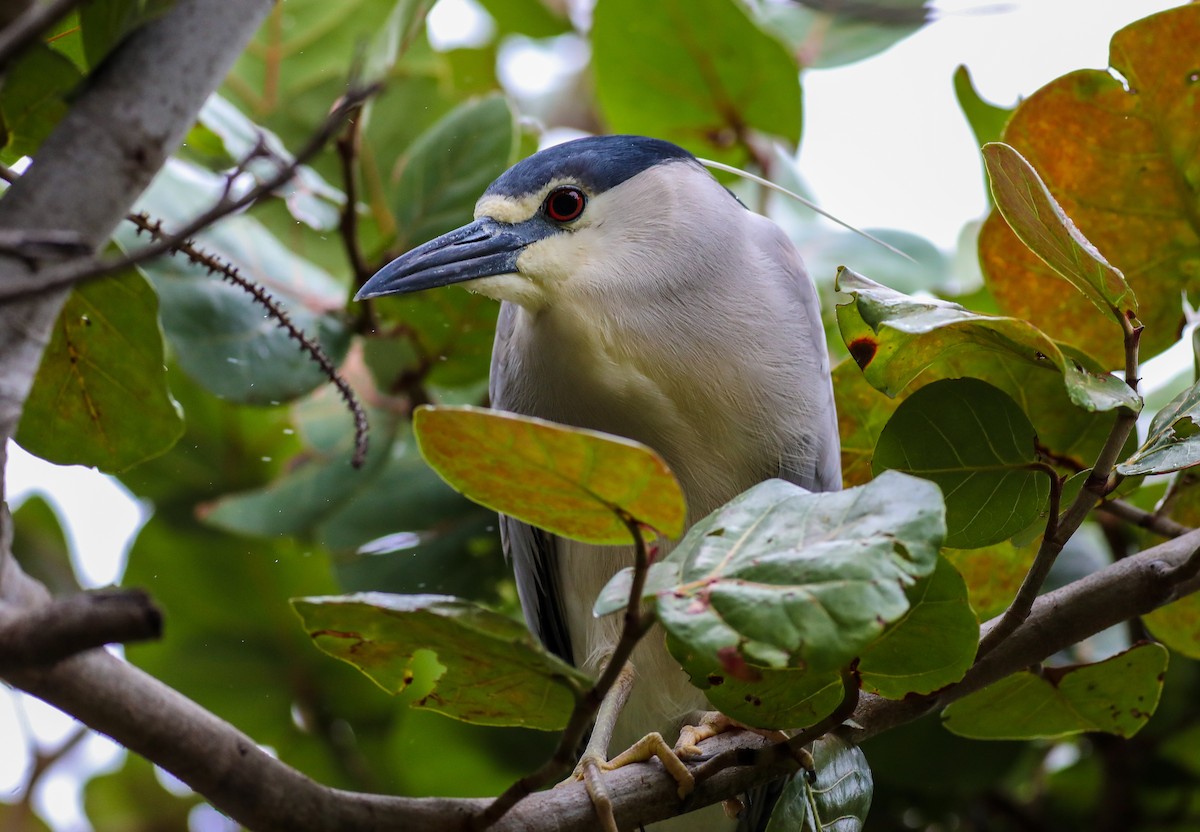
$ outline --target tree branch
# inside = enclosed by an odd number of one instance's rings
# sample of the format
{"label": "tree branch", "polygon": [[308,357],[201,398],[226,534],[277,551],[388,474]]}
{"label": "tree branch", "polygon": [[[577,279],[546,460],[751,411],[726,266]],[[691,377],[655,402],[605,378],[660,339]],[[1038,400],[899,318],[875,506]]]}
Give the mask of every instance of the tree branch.
{"label": "tree branch", "polygon": [[50,665],[69,656],[107,644],[157,639],[162,633],[162,615],[146,593],[140,590],[109,590],[74,594],[54,599],[47,605],[31,610],[0,607],[0,673]]}

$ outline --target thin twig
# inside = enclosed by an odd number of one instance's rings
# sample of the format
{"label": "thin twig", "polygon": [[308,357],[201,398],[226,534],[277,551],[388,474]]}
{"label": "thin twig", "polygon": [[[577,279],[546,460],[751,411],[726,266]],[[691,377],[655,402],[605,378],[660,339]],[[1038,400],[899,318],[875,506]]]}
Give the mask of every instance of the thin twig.
{"label": "thin twig", "polygon": [[37,40],[60,19],[76,6],[81,4],[84,0],[48,0],[48,2],[38,2],[34,1],[19,17],[0,30],[0,72],[6,69],[19,54]]}
{"label": "thin twig", "polygon": [[553,755],[534,772],[516,781],[475,818],[474,829],[483,830],[494,824],[523,799],[560,776],[574,764],[576,751],[583,736],[606,695],[616,681],[638,642],[654,623],[654,615],[642,609],[642,595],[649,567],[647,548],[639,522],[624,512],[619,513],[634,539],[635,557],[631,587],[625,611],[621,635],[600,676],[591,688],[577,696],[574,708]]}
{"label": "thin twig", "polygon": [[[368,449],[368,420],[364,409],[351,387],[338,372],[333,362],[317,341],[311,338],[293,322],[287,312],[269,292],[255,282],[242,277],[237,267],[201,249],[188,239],[170,248],[170,253],[179,252],[212,274],[220,274],[223,279],[247,292],[314,361],[337,390],[353,416],[355,428],[355,450],[351,461],[352,467],[361,468],[365,462]],[[127,218],[139,231],[148,233],[156,240],[177,237],[163,232],[161,221],[151,221],[147,214],[130,214]]]}
{"label": "thin twig", "polygon": [[357,291],[371,276],[372,272],[364,257],[358,236],[358,206],[357,167],[358,155],[361,144],[361,120],[352,117],[335,143],[339,159],[345,202],[339,222],[339,229],[354,279],[352,284]]}
{"label": "thin twig", "polygon": [[[991,629],[980,643],[977,660],[992,650],[1026,619],[1039,592],[1055,561],[1067,542],[1094,508],[1117,484],[1112,478],[1114,467],[1128,437],[1136,424],[1138,414],[1130,408],[1120,408],[1112,428],[1081,491],[1060,518],[1048,522],[1046,534],[1031,566],[1014,599],[995,627]],[[1131,317],[1121,316],[1124,338],[1126,383],[1135,393],[1138,385],[1138,352],[1142,326]]]}
{"label": "thin twig", "polygon": [[1097,509],[1131,524],[1147,530],[1166,538],[1173,538],[1178,537],[1192,530],[1192,528],[1179,523],[1167,516],[1149,512],[1122,500],[1113,499],[1104,501],[1098,504]]}
{"label": "thin twig", "polygon": [[302,150],[295,154],[291,162],[282,166],[276,173],[237,199],[222,198],[211,208],[193,219],[176,232],[144,247],[115,258],[93,258],[69,261],[35,273],[39,281],[34,285],[19,285],[9,291],[0,293],[0,303],[33,297],[84,281],[98,278],[160,256],[178,248],[201,230],[269,195],[292,178],[299,167],[316,155],[349,117],[360,109],[368,98],[379,90],[378,84],[360,88],[352,88],[346,93]]}

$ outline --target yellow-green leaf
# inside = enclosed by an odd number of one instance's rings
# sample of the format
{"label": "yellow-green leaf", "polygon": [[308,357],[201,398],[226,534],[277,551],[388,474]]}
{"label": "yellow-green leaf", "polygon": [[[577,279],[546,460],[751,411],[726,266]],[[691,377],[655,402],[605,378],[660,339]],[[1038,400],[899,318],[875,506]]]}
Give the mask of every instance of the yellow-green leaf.
{"label": "yellow-green leaf", "polygon": [[419,408],[414,417],[414,430],[424,459],[452,486],[478,503],[551,532],[587,542],[605,544],[628,543],[631,539],[625,516],[670,537],[681,535],[687,511],[682,491],[663,459],[648,447],[626,439],[513,414],[472,407],[425,407]]}

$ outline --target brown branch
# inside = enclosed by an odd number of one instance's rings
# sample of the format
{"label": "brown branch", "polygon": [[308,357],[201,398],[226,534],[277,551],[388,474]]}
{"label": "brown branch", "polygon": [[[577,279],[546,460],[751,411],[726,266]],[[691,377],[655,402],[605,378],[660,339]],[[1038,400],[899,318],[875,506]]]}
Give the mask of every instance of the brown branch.
{"label": "brown branch", "polygon": [[34,1],[23,13],[0,31],[0,72],[6,70],[15,58],[36,41],[49,29],[76,6],[80,5],[85,0],[50,0],[39,2]]}
{"label": "brown branch", "polygon": [[[490,801],[429,798],[392,798],[334,790],[315,783],[259,749],[247,736],[148,675],[102,651],[90,651],[45,669],[5,674],[10,682],[72,715],[176,775],[236,821],[253,830],[305,829],[311,832],[352,832],[399,826],[409,830],[465,830]],[[934,696],[895,701],[865,694],[851,719],[861,727],[849,730],[856,743],[916,718],[1045,658],[1106,628],[1200,589],[1198,577],[1181,582],[1178,570],[1200,547],[1200,531],[1194,531],[1118,562],[1080,580],[1037,598],[1027,619],[971,669],[961,681]],[[630,765],[605,775],[620,828],[664,819],[679,812],[675,783],[655,763]],[[594,829],[594,811],[582,783],[536,793],[512,808],[493,828],[499,832]],[[726,799],[778,776],[779,769],[735,765],[699,782],[690,805],[696,808]],[[704,742],[703,749],[714,756],[733,748],[761,749],[770,741],[750,732],[732,732]],[[37,597],[36,583],[17,570],[10,570],[3,585],[5,597]]]}
{"label": "brown branch", "polygon": [[178,231],[144,247],[115,258],[91,258],[71,261],[36,272],[37,283],[17,285],[0,292],[0,304],[36,297],[88,280],[99,278],[166,254],[188,242],[195,234],[227,216],[249,206],[273,192],[292,178],[299,167],[315,156],[341,128],[345,120],[358,111],[368,99],[378,91],[378,85],[350,89],[335,106],[321,126],[289,163],[281,165],[276,174],[266,179],[239,198],[230,199],[228,193],[209,209],[191,220]]}
{"label": "brown branch", "polygon": [[54,599],[47,605],[34,610],[7,611],[0,606],[0,673],[51,665],[69,656],[107,644],[156,639],[162,634],[162,614],[145,592],[138,590],[109,590],[74,594]]}
{"label": "brown branch", "polygon": [[363,254],[358,235],[358,191],[356,171],[361,142],[361,120],[352,117],[344,131],[338,138],[335,144],[339,159],[343,189],[346,199],[339,221],[339,230],[354,279],[352,284],[356,291],[371,277],[372,271]]}
{"label": "brown branch", "polygon": [[642,610],[642,595],[650,562],[640,524],[633,518],[620,511],[621,516],[633,538],[635,546],[635,560],[632,580],[620,637],[600,676],[591,688],[577,696],[574,708],[553,755],[537,770],[515,782],[491,803],[479,816],[475,829],[486,829],[494,825],[522,800],[568,771],[575,762],[577,750],[583,737],[605,697],[616,681],[638,642],[648,631],[654,620]]}
{"label": "brown branch", "polygon": [[[332,361],[317,341],[311,338],[294,324],[286,310],[260,285],[243,277],[237,267],[199,248],[190,239],[173,245],[168,253],[182,253],[192,262],[208,270],[209,274],[220,274],[223,279],[247,292],[314,361],[334,386],[352,414],[355,427],[355,451],[350,464],[360,469],[365,462],[368,449],[368,421],[365,411],[351,387],[338,372]],[[145,213],[128,215],[127,219],[137,227],[139,231],[149,233],[155,240],[176,239],[179,235],[170,235],[163,231],[161,221],[151,221]]]}
{"label": "brown branch", "polygon": [[1098,510],[1138,527],[1145,529],[1166,538],[1178,537],[1193,530],[1192,528],[1179,523],[1167,516],[1148,512],[1122,500],[1112,499],[1103,501],[1097,506]]}

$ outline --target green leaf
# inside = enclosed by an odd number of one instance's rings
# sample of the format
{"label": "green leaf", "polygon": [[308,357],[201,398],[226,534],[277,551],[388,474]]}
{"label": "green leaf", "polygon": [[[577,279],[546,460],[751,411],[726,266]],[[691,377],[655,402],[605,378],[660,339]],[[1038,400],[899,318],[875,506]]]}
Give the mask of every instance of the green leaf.
{"label": "green leaf", "polygon": [[805,68],[831,68],[846,65],[878,54],[919,30],[931,17],[927,0],[890,0],[884,3],[811,3],[763,3],[758,6],[765,23],[780,34],[802,60]]}
{"label": "green leaf", "polygon": [[595,9],[592,33],[593,65],[597,97],[609,131],[657,136],[678,143],[699,155],[738,165],[748,158],[744,135],[747,128],[782,137],[794,146],[800,140],[801,98],[797,63],[782,43],[758,27],[739,0],[664,0],[652,4],[636,0],[601,0]]}
{"label": "green leaf", "polygon": [[873,780],[870,768],[862,751],[834,734],[828,734],[813,743],[812,751],[817,780],[811,784],[803,772],[789,779],[782,792],[766,828],[766,832],[797,832],[810,829],[820,832],[856,832],[863,829],[873,796]]}
{"label": "green leaf", "polygon": [[1046,505],[1050,490],[1048,474],[1033,467],[1037,463],[1036,436],[1028,418],[1005,393],[978,379],[948,379],[924,386],[904,400],[882,431],[872,460],[875,472],[892,469],[920,476],[938,484],[946,500],[947,545],[958,548],[981,547],[1005,540],[1033,523]]}
{"label": "green leaf", "polygon": [[164,362],[162,336],[158,323],[158,302],[149,284],[136,273],[128,272],[76,286],[62,309],[25,406],[16,439],[28,451],[58,464],[84,464],[108,472],[122,471],[168,450],[184,432],[181,412],[168,391]]}
{"label": "green leaf", "polygon": [[398,179],[389,196],[389,203],[400,231],[398,246],[407,249],[470,221],[476,201],[490,183],[514,162],[518,141],[518,132],[514,114],[503,96],[493,95],[461,104],[417,138],[397,163]]}
{"label": "green leaf", "polygon": [[844,698],[844,689],[840,676],[835,672],[810,673],[803,669],[790,668],[774,669],[748,665],[733,657],[712,657],[690,648],[667,634],[668,649],[688,674],[692,684],[702,691],[713,708],[749,726],[768,730],[806,727],[816,723],[834,711]]}
{"label": "green leaf", "polygon": [[365,593],[349,596],[298,598],[293,603],[311,637],[320,649],[357,667],[385,690],[397,694],[418,682],[413,662],[421,652],[430,651],[442,670],[435,675],[435,687],[414,704],[464,721],[488,725],[524,726],[542,730],[558,730],[565,726],[574,704],[576,692],[590,685],[589,678],[539,646],[522,623],[453,597],[428,595],[409,596]]}
{"label": "green leaf", "polygon": [[1042,669],[1041,674],[1024,670],[949,705],[942,713],[945,727],[958,735],[978,739],[1051,739],[1089,731],[1099,731],[1131,738],[1147,722],[1157,706],[1168,661],[1168,651],[1159,644],[1143,643],[1096,664]]}
{"label": "green leaf", "polygon": [[1006,540],[991,546],[968,549],[944,549],[942,554],[955,568],[964,579],[968,588],[969,601],[979,620],[987,620],[1004,611],[1012,601],[1031,565],[1041,541],[1040,534],[1036,539],[1019,546],[1015,540]]}
{"label": "green leaf", "polygon": [[1122,273],[1108,262],[1076,227],[1057,202],[1033,167],[1014,148],[999,142],[991,142],[981,149],[991,181],[991,191],[997,207],[1016,235],[1031,250],[1095,304],[1101,311],[1110,312],[1119,320],[1127,313],[1137,313],[1137,302]]}
{"label": "green leaf", "polygon": [[1169,473],[1200,464],[1200,382],[1179,394],[1166,406],[1156,414],[1150,425],[1146,440],[1134,454],[1117,466],[1117,473],[1127,476]]}
{"label": "green leaf", "polygon": [[1142,617],[1142,621],[1155,637],[1172,650],[1193,659],[1200,659],[1200,594],[1194,593],[1157,609]]}
{"label": "green leaf", "polygon": [[[295,399],[327,381],[325,374],[245,291],[209,274],[206,268],[178,255],[156,259],[141,266],[160,296],[164,331],[183,370],[212,392],[234,402],[266,404]],[[293,252],[253,217],[243,214],[227,218],[196,236],[199,247],[232,263],[242,276],[264,288],[288,313],[293,323],[321,345],[336,365],[348,349],[350,333],[340,318],[346,291],[331,275]],[[224,177],[178,160],[169,160],[136,206],[175,229],[216,202],[224,188]],[[145,242],[127,222],[119,227],[115,237],[124,250],[134,250]]]}
{"label": "green leaf", "polygon": [[171,5],[172,0],[104,0],[104,2],[84,4],[79,11],[79,22],[82,33],[82,44],[88,65],[93,69],[99,66],[103,60],[123,39],[137,28],[165,12]]}
{"label": "green leaf", "polygon": [[978,647],[979,625],[968,601],[966,583],[947,559],[939,557],[935,571],[907,590],[910,610],[862,652],[859,668],[865,689],[890,699],[899,699],[911,693],[927,694],[960,680],[973,663]]}
{"label": "green leaf", "polygon": [[[813,674],[835,670],[846,665],[910,608],[905,590],[934,570],[945,529],[941,496],[931,483],[889,471],[867,485],[839,492],[811,493],[785,481],[771,480],[754,487],[697,523],[665,560],[652,566],[648,592],[653,593],[660,621],[690,664],[718,665],[734,676],[753,682],[759,669],[804,669]],[[614,581],[627,581],[629,576],[618,573]],[[670,573],[666,580],[656,572]]]}
{"label": "green leaf", "polygon": [[558,11],[552,11],[549,5],[539,0],[479,0],[481,4],[496,22],[499,37],[509,34],[521,34],[531,38],[548,38],[571,31],[570,21],[563,13],[563,6],[556,6]]}
{"label": "green leaf", "polygon": [[191,791],[182,796],[169,792],[156,777],[154,765],[138,754],[126,754],[123,765],[118,769],[90,779],[83,788],[83,807],[92,826],[98,832],[148,832],[154,829],[188,829],[191,812],[203,798]]}
{"label": "green leaf", "polygon": [[975,88],[968,69],[965,65],[959,65],[955,71],[953,80],[956,99],[973,132],[977,143],[980,147],[999,140],[1004,126],[1011,115],[1012,109],[997,106],[983,99]]}
{"label": "green leaf", "polygon": [[1122,407],[1140,411],[1141,400],[1123,381],[1108,373],[1093,373],[1067,356],[1056,343],[1025,320],[974,313],[957,304],[941,300],[913,298],[894,291],[843,267],[839,272],[834,288],[852,296],[852,301],[836,306],[840,332],[851,354],[871,384],[889,395],[896,395],[927,367],[949,354],[970,350],[989,350],[1005,353],[1039,367],[1060,372],[1073,404],[1088,410],[1101,411]]}
{"label": "green leaf", "polygon": [[43,140],[68,110],[67,97],[82,79],[82,74],[69,58],[42,44],[36,42],[6,71],[3,85],[0,89],[0,116],[3,128],[3,151],[0,155],[0,161],[11,164],[22,157],[34,155]]}
{"label": "green leaf", "polygon": [[686,508],[681,489],[661,457],[644,445],[622,438],[497,411],[471,407],[420,407],[414,415],[414,429],[423,457],[450,485],[475,502],[557,534],[592,543],[629,543],[631,534],[622,517],[627,516],[672,538],[682,533]]}
{"label": "green leaf", "polygon": [[35,493],[28,496],[12,514],[13,539],[11,543],[11,551],[20,554],[22,569],[30,576],[46,585],[54,595],[64,595],[81,589],[74,567],[65,535],[57,513],[48,500],[40,494]]}

